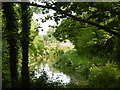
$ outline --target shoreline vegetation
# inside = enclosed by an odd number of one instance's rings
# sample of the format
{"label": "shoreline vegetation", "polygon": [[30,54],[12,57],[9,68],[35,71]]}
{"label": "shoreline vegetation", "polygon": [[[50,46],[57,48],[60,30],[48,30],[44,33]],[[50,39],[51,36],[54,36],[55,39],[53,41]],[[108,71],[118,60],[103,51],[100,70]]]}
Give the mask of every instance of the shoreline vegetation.
{"label": "shoreline vegetation", "polygon": [[[7,2],[2,2],[2,9],[0,12],[2,15],[2,89],[9,88],[61,88],[59,89],[66,88],[120,88],[120,29],[119,31],[120,25],[120,2],[108,2],[110,3],[102,2],[58,2],[53,2],[29,3],[21,2],[23,3]],[[54,25],[48,25],[44,23],[50,20],[53,20],[57,23]],[[43,33],[47,30],[41,27],[43,23],[46,29],[47,25],[49,29],[45,35],[39,35],[39,33]],[[66,79],[67,83],[63,83],[64,79]],[[38,17],[34,17],[33,12]],[[55,10],[53,13],[50,9]]]}

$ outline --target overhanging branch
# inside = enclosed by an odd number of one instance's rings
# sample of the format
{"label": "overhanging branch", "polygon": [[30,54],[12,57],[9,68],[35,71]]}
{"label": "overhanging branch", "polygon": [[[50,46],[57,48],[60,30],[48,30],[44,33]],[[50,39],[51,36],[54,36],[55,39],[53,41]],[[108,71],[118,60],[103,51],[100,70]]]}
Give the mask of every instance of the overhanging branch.
{"label": "overhanging branch", "polygon": [[80,18],[72,15],[62,10],[55,7],[48,6],[35,4],[33,3],[25,3],[28,5],[38,7],[50,9],[54,10],[60,13],[65,15],[66,16],[71,17],[71,19],[82,22],[90,24],[99,28],[100,29],[106,30],[105,31],[115,35],[119,37],[120,37],[120,34],[114,31],[113,31],[106,26],[103,26],[93,22],[83,19]]}

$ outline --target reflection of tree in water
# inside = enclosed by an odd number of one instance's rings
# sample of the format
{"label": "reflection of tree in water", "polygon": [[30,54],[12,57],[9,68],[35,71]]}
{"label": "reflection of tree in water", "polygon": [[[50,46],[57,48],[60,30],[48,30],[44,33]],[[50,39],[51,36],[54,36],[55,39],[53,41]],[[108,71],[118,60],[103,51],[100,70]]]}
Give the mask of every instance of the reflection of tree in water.
{"label": "reflection of tree in water", "polygon": [[[42,62],[40,66],[42,67],[40,69],[38,68],[40,72],[36,72],[35,75],[35,77],[39,78],[42,74],[44,72],[48,78],[48,81],[57,82],[65,83],[69,83],[70,81],[70,77],[64,74],[65,73],[59,73],[61,72],[57,73],[53,71],[52,72],[48,64],[43,64]],[[53,70],[53,69],[52,68],[52,70]]]}

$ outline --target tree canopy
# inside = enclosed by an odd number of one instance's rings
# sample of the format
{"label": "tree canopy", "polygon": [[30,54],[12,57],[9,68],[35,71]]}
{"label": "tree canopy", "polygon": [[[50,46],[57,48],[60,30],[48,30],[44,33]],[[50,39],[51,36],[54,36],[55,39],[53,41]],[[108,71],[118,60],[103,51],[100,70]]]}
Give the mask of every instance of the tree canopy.
{"label": "tree canopy", "polygon": [[[61,16],[63,19],[63,17],[67,17],[77,21],[85,23],[98,27],[98,29],[102,29],[108,32],[117,36],[120,36],[119,34],[119,30],[120,31],[118,27],[119,25],[119,18],[120,20],[119,12],[120,14],[119,8],[120,10],[119,5],[120,3],[116,2],[103,3],[101,2],[93,3],[95,2],[88,3],[90,2],[81,2],[79,3],[75,2],[77,3],[73,2],[75,3],[69,2],[55,2],[54,4],[54,1],[51,5],[51,3],[46,3],[46,5],[40,5],[32,3],[28,3],[28,5],[39,7],[55,10],[57,12],[54,15],[54,17],[55,21],[60,20]],[[117,23],[113,25],[114,22]],[[74,15],[71,14],[76,14]]]}
{"label": "tree canopy", "polygon": [[[3,16],[2,18],[3,22],[2,27],[3,31],[3,45],[2,43],[3,49],[3,88],[9,87],[14,88],[18,87],[22,88],[41,87],[60,87],[64,86],[69,87],[66,85],[62,85],[57,82],[49,82],[48,84],[48,79],[47,75],[44,71],[42,76],[39,78],[35,78],[35,71],[40,71],[35,69],[37,64],[37,68],[42,61],[51,63],[53,61],[53,66],[63,70],[70,74],[69,72],[75,73],[79,73],[79,75],[83,75],[84,79],[88,79],[89,84],[84,87],[119,87],[119,81],[120,73],[119,75],[120,53],[120,2],[54,2],[50,2],[42,2],[38,4],[33,2],[3,2],[2,11],[1,11]],[[39,36],[39,31],[41,27],[40,24],[45,22],[50,19],[55,21],[58,24],[55,26],[49,26],[51,27],[47,34],[43,36]],[[32,18],[33,13],[40,14],[47,14],[45,18],[38,18],[35,22]],[[75,46],[72,48],[64,47],[60,46],[60,42],[66,43],[67,41],[71,42]],[[49,9],[54,10],[53,16],[47,15],[50,13]],[[111,86],[107,83],[112,79]],[[98,81],[97,86],[94,86],[94,82]],[[109,73],[111,75],[104,76]],[[101,78],[105,80],[100,81]],[[115,64],[111,63],[112,60]],[[40,30],[43,31],[43,29]],[[106,80],[106,82],[103,81]]]}

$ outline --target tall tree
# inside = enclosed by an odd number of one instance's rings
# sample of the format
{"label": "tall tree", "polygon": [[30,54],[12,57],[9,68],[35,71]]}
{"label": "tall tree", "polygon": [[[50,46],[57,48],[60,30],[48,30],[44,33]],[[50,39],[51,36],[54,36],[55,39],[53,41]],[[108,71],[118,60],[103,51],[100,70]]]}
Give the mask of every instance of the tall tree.
{"label": "tall tree", "polygon": [[9,45],[9,53],[10,67],[11,82],[12,89],[13,88],[18,87],[18,79],[17,64],[18,60],[17,59],[17,51],[18,51],[17,47],[18,49],[17,44],[17,37],[16,39],[17,35],[17,24],[15,16],[15,13],[13,7],[13,3],[3,3],[3,6],[2,7],[4,11],[3,11],[6,21],[5,25],[6,25],[5,29],[7,33],[6,35],[7,37],[7,41]]}
{"label": "tall tree", "polygon": [[29,72],[28,61],[29,63],[28,57],[28,53],[29,41],[30,27],[30,20],[31,16],[30,15],[29,7],[30,6],[26,5],[26,3],[21,3],[22,18],[22,33],[21,31],[22,35],[21,41],[22,49],[22,69],[21,73],[22,83],[22,87],[27,88],[31,87],[30,86],[30,79]]}

